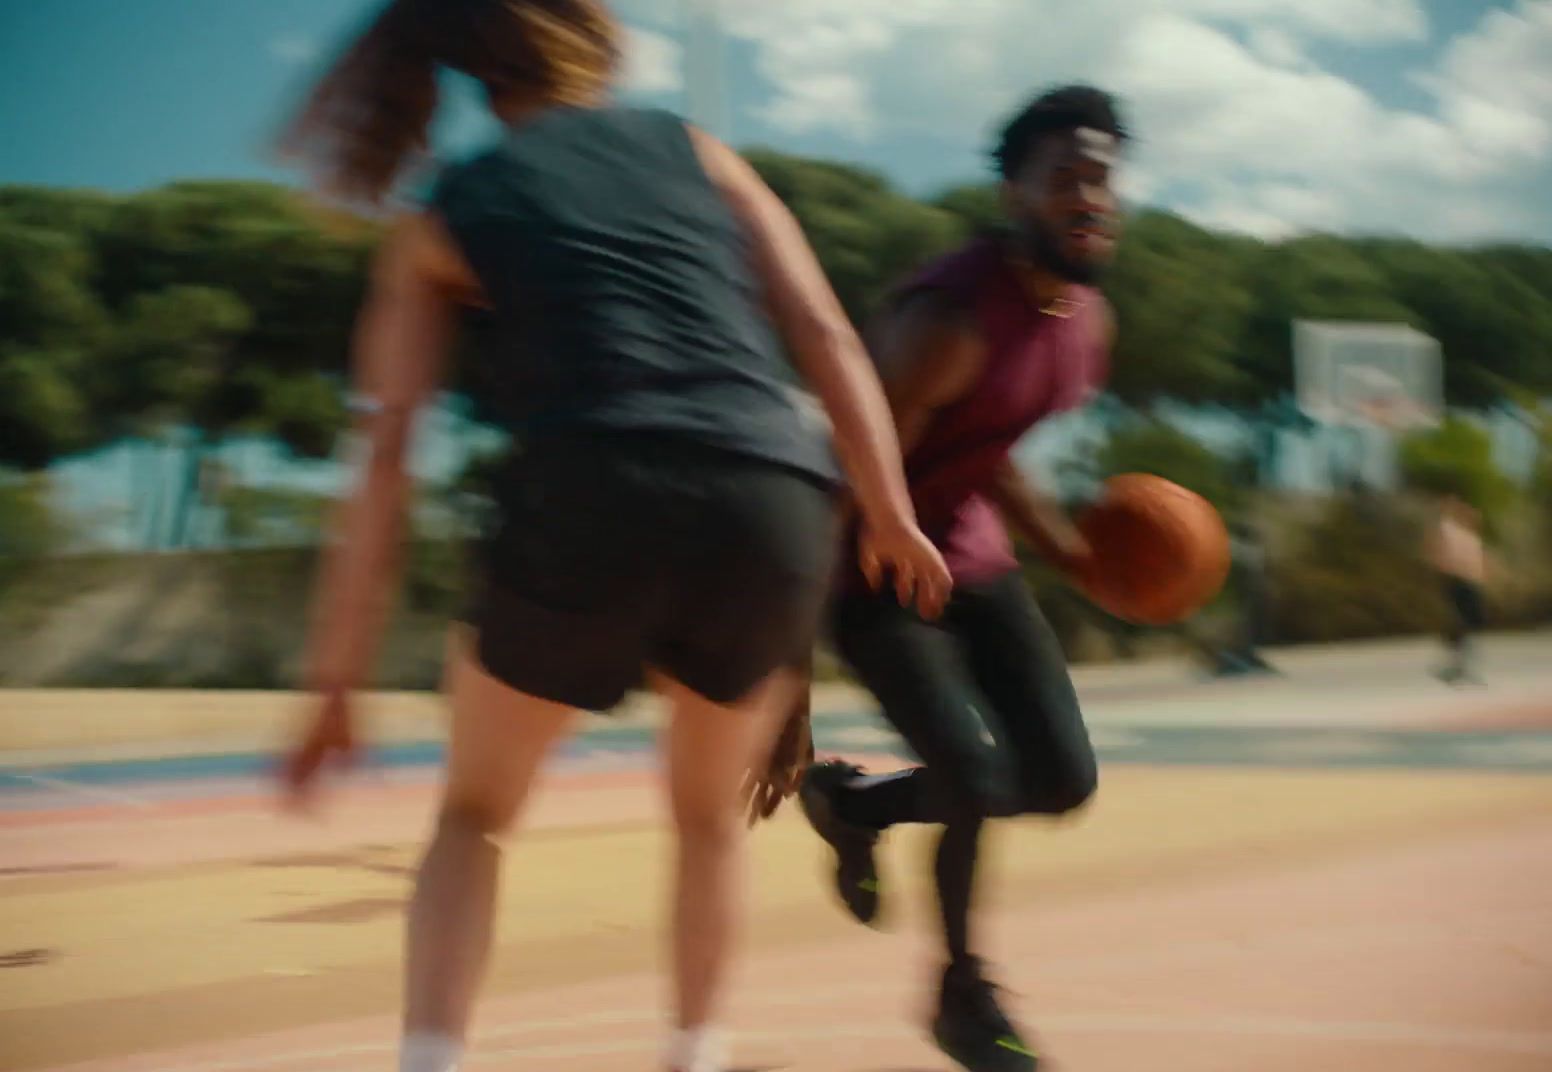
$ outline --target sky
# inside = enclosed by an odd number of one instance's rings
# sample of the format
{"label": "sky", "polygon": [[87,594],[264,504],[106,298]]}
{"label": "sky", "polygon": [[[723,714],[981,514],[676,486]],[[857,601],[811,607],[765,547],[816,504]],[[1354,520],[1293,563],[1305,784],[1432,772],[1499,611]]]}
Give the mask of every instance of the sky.
{"label": "sky", "polygon": [[[988,177],[985,154],[998,123],[1044,86],[1071,80],[1091,81],[1118,94],[1137,140],[1121,181],[1130,200],[1175,210],[1205,225],[1273,238],[1308,230],[1399,234],[1452,243],[1512,239],[1552,244],[1552,0],[893,0],[615,0],[628,32],[626,98],[693,114],[732,142],[864,163],[918,196]],[[0,181],[132,191],[187,177],[298,179],[267,156],[266,143],[308,79],[375,4],[345,0],[0,0]],[[451,155],[473,148],[488,132],[469,96],[456,94],[437,131],[437,146]],[[722,64],[707,66],[705,12],[721,10]],[[710,109],[690,87],[721,86]]]}
{"label": "sky", "polygon": [[[624,97],[690,114],[732,142],[865,164],[916,196],[991,178],[985,154],[1000,123],[1043,87],[1076,79],[1116,92],[1136,140],[1120,181],[1130,202],[1168,208],[1205,225],[1274,239],[1309,230],[1397,234],[1458,244],[1505,239],[1552,244],[1552,0],[614,0],[628,29]],[[0,0],[0,182],[134,191],[185,178],[253,178],[297,182],[265,149],[292,103],[349,32],[377,6],[371,0]],[[76,459],[61,467],[61,487],[73,508],[123,512],[107,538],[131,546],[139,529],[125,493],[137,464],[122,444],[107,456]],[[473,94],[455,85],[434,135],[438,152],[453,156],[476,149],[492,132]],[[1024,459],[1044,469],[1088,434],[1060,422],[1026,444]],[[302,479],[268,444],[234,447],[250,460],[250,480]],[[438,476],[456,461],[458,436],[447,428],[424,437],[419,469]],[[1307,480],[1324,466],[1319,444],[1294,442],[1288,465]],[[707,12],[721,11],[721,63],[709,62]],[[303,474],[321,489],[338,481],[336,464]]]}

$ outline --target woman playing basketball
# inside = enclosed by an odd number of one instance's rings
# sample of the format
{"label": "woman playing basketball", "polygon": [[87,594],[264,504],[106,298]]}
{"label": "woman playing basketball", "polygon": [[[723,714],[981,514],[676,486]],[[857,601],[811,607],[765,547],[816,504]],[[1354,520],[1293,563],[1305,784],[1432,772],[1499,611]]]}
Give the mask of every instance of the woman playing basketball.
{"label": "woman playing basketball", "polygon": [[[443,173],[425,209],[401,215],[378,257],[357,332],[354,359],[365,460],[320,580],[308,684],[322,699],[312,727],[286,765],[288,788],[298,802],[308,799],[324,766],[350,750],[349,697],[364,681],[384,621],[408,485],[404,462],[413,417],[438,386],[461,308],[487,308],[495,328],[470,370],[485,402],[514,436],[472,606],[450,649],[451,736],[442,803],[410,911],[401,1072],[450,1072],[455,1068],[491,941],[500,850],[491,838],[512,828],[544,757],[582,710],[605,710],[648,681],[671,703],[666,759],[678,848],[673,926],[678,1023],[667,1061],[676,1072],[720,1072],[713,1033],[739,898],[742,783],[763,765],[814,638],[832,572],[842,471],[865,523],[860,562],[875,584],[891,572],[899,598],[935,615],[950,585],[944,561],[916,526],[888,407],[865,353],[792,218],[748,166],[726,147],[669,115],[609,103],[620,31],[599,0],[397,0],[382,10],[313,92],[287,139],[333,193],[380,204],[427,135],[439,66],[477,78],[505,129],[498,145]],[[767,309],[829,418],[808,408],[761,309]]]}

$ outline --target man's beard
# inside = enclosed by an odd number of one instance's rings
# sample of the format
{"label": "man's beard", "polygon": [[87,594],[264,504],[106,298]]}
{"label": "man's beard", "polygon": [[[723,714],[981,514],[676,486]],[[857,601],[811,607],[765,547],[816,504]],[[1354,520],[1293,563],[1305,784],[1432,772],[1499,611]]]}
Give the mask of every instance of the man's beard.
{"label": "man's beard", "polygon": [[1019,227],[1017,234],[1017,240],[1023,253],[1034,265],[1047,270],[1066,282],[1084,286],[1092,286],[1101,280],[1107,265],[1100,262],[1079,260],[1068,255],[1058,240],[1042,225]]}

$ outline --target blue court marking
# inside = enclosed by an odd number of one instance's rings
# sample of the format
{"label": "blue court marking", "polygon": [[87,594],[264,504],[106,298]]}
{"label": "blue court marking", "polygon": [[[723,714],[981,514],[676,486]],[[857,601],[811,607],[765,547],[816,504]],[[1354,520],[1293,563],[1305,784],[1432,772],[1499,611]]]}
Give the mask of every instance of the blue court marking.
{"label": "blue court marking", "polygon": [[[1457,732],[1422,730],[1316,728],[1304,727],[1102,726],[1091,731],[1101,762],[1112,764],[1301,768],[1472,770],[1552,774],[1552,730]],[[84,788],[269,777],[278,757],[263,753],[237,753],[103,761],[28,768],[0,766],[0,793],[38,790],[40,779]],[[909,762],[911,755],[887,725],[873,712],[821,716],[816,722],[816,744],[821,752],[890,754]],[[607,725],[569,740],[556,755],[563,765],[607,757],[646,755],[656,746],[656,733],[646,726]],[[444,747],[435,743],[408,743],[375,747],[363,759],[364,765],[381,770],[411,770],[435,767],[441,760]]]}
{"label": "blue court marking", "polygon": [[[76,786],[121,786],[141,784],[269,777],[275,770],[279,757],[270,753],[241,752],[97,761],[58,765],[19,767],[0,766],[0,792],[21,789],[36,791],[39,781],[44,779]],[[605,729],[575,739],[557,748],[556,757],[561,762],[583,760],[605,754],[639,754],[649,750],[654,740],[650,734],[632,732],[627,740],[619,731]],[[373,747],[362,756],[362,766],[390,770],[433,768],[443,760],[445,746],[434,742],[412,742]]]}

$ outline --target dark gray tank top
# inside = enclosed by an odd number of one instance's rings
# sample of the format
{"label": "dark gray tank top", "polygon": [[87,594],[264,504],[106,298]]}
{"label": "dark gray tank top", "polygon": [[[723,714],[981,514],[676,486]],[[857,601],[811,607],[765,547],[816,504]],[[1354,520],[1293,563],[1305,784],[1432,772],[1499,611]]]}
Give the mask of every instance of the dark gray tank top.
{"label": "dark gray tank top", "polygon": [[508,131],[498,145],[443,173],[430,198],[495,307],[469,358],[466,381],[480,411],[521,438],[563,433],[659,432],[796,469],[830,483],[839,480],[826,419],[800,384],[768,322],[741,226],[703,170],[682,119],[660,110],[552,108]]}

